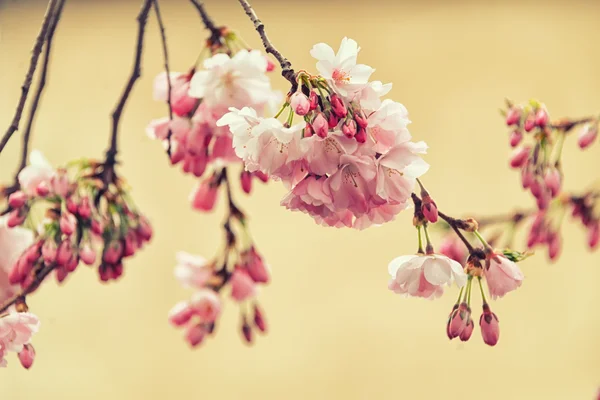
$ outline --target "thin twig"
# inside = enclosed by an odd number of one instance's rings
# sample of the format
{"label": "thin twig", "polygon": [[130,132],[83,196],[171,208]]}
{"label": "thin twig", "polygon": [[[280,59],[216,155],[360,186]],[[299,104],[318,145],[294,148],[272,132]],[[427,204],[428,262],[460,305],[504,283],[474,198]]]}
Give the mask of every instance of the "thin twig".
{"label": "thin twig", "polygon": [[247,15],[253,23],[256,30],[259,34],[266,52],[272,54],[278,61],[282,69],[282,76],[292,84],[291,92],[295,91],[297,87],[296,75],[289,60],[282,55],[272,44],[266,34],[264,25],[258,17],[252,7],[247,0],[238,0]]}
{"label": "thin twig", "polygon": [[4,312],[11,306],[17,302],[21,299],[23,299],[37,288],[51,272],[55,269],[56,265],[52,264],[53,265],[43,267],[36,275],[33,282],[28,286],[22,289],[16,294],[4,301],[0,306],[0,314]]}
{"label": "thin twig", "polygon": [[0,142],[0,153],[2,151],[10,139],[14,132],[18,130],[21,117],[28,95],[41,51],[45,40],[47,36],[47,32],[49,28],[52,15],[53,15],[57,0],[50,0],[47,7],[42,26],[35,42],[28,70],[23,84],[21,88],[22,92],[12,121]]}
{"label": "thin twig", "polygon": [[204,3],[200,1],[196,0],[190,0],[200,14],[201,18],[206,29],[210,31],[211,35],[210,40],[213,43],[219,41],[222,35],[222,27],[217,27],[212,19],[205,10]]}
{"label": "thin twig", "polygon": [[117,141],[119,124],[122,113],[136,81],[141,75],[141,63],[143,48],[145,29],[149,13],[153,0],[145,0],[137,17],[138,27],[136,50],[132,72],[116,106],[112,114],[112,130],[109,147],[106,153],[106,157],[104,165],[104,169],[103,180],[106,185],[114,181],[115,177],[114,172],[114,165],[116,161],[116,156],[118,152],[118,145]]}
{"label": "thin twig", "polygon": [[[153,0],[154,7],[155,13],[160,30],[163,54],[164,62],[164,66],[166,75],[168,95],[167,96],[167,101],[169,117],[169,121],[173,121],[173,112],[171,98],[172,100],[172,89],[170,73],[168,49],[166,35],[164,26],[159,6],[159,0]],[[171,141],[172,131],[170,125],[169,127],[168,134],[166,139],[168,143],[167,152],[170,160],[171,154],[172,148]]]}
{"label": "thin twig", "polygon": [[27,123],[24,133],[22,142],[21,157],[20,163],[15,173],[14,184],[4,189],[4,195],[8,196],[18,190],[20,186],[18,180],[18,175],[25,167],[27,163],[27,158],[29,151],[29,144],[31,133],[39,103],[46,84],[53,37],[61,15],[66,0],[59,0],[58,4],[55,11],[52,16],[51,22],[45,39],[44,56],[42,63],[42,68],[34,97],[29,111]]}
{"label": "thin twig", "polygon": [[498,224],[511,222],[517,224],[536,213],[536,210],[529,210],[517,211],[507,214],[499,215],[495,215],[478,218],[479,227],[494,225]]}

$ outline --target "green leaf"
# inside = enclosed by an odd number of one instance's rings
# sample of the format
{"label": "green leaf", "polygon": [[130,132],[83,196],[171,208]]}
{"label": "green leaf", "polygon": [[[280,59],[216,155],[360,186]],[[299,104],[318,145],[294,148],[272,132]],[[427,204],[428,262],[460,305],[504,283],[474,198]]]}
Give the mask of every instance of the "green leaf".
{"label": "green leaf", "polygon": [[514,262],[520,262],[533,255],[535,253],[529,251],[521,252],[509,249],[504,249],[503,251],[503,255],[510,260]]}

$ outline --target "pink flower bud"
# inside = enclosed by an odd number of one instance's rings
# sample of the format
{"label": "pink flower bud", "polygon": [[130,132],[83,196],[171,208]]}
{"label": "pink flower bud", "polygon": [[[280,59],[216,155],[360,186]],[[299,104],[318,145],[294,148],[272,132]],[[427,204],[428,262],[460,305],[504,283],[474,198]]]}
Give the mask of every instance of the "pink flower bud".
{"label": "pink flower bud", "polygon": [[327,123],[327,125],[329,129],[333,129],[336,128],[339,122],[339,120],[337,116],[333,113],[329,113]]}
{"label": "pink flower bud", "polygon": [[343,101],[340,97],[333,93],[330,97],[330,101],[332,108],[333,113],[338,117],[341,118],[345,118],[347,114],[347,109]]}
{"label": "pink flower bud", "polygon": [[254,308],[254,322],[255,326],[260,330],[258,331],[263,332],[263,333],[267,331],[267,325],[265,319],[261,310],[258,306],[259,305],[255,305]]}
{"label": "pink flower bud", "polygon": [[123,257],[129,257],[133,255],[134,255],[138,248],[137,243],[137,239],[135,231],[131,230],[127,233],[127,234],[124,241],[124,246]]}
{"label": "pink flower bud", "polygon": [[46,181],[42,181],[37,185],[35,190],[37,195],[41,197],[46,197],[50,192],[50,188],[47,182]]}
{"label": "pink flower bud", "polygon": [[433,200],[429,195],[424,195],[422,201],[422,205],[421,210],[424,216],[429,222],[433,223],[437,222],[438,218],[438,212],[436,204]]}
{"label": "pink flower bud", "polygon": [[545,127],[547,124],[549,119],[548,114],[546,110],[542,108],[541,108],[536,112],[535,117],[535,124],[539,127]]}
{"label": "pink flower bud", "polygon": [[33,265],[27,261],[26,257],[22,256],[17,259],[17,260],[10,270],[8,276],[9,284],[14,285],[20,283],[31,270]]}
{"label": "pink flower bud", "polygon": [[561,189],[561,177],[559,171],[555,168],[548,169],[544,177],[544,181],[547,188],[550,190],[551,196],[553,198],[557,196]]}
{"label": "pink flower bud", "polygon": [[526,118],[524,125],[524,128],[526,132],[529,132],[534,129],[536,125],[535,121],[535,117],[531,114]]}
{"label": "pink flower bud", "polygon": [[187,302],[180,302],[173,307],[169,312],[168,316],[169,322],[175,326],[182,326],[187,324],[190,320],[194,314],[194,310],[191,308]]}
{"label": "pink flower bud", "polygon": [[363,128],[359,128],[354,138],[358,143],[365,143],[367,139],[366,130]]}
{"label": "pink flower bud", "polygon": [[490,346],[495,346],[499,339],[499,322],[497,317],[490,309],[488,304],[483,304],[483,313],[480,318],[479,324],[484,342]]}
{"label": "pink flower bud", "polygon": [[178,142],[173,139],[175,138],[171,138],[170,143],[171,141],[171,152],[170,161],[172,165],[175,165],[182,161],[185,157],[186,153],[186,151],[185,147]]}
{"label": "pink flower bud", "polygon": [[76,228],[77,222],[76,217],[72,214],[68,212],[63,212],[61,215],[59,223],[60,225],[61,232],[68,236],[69,236],[74,233]]}
{"label": "pink flower bud", "polygon": [[459,306],[454,308],[448,320],[447,325],[447,334],[450,339],[455,339],[453,338],[458,337],[467,326],[467,324],[470,318],[471,311],[467,304],[463,302]]}
{"label": "pink flower bud", "polygon": [[578,138],[578,144],[581,149],[584,149],[591,145],[595,140],[598,134],[598,129],[597,125],[586,125],[579,131]]}
{"label": "pink flower bud", "polygon": [[201,181],[196,190],[192,193],[191,197],[192,207],[199,211],[210,211],[214,208],[216,201],[218,193],[219,185],[215,183],[213,179]]}
{"label": "pink flower bud", "polygon": [[63,266],[67,264],[73,254],[73,252],[71,244],[69,239],[66,239],[62,241],[58,247],[56,259],[57,264]]}
{"label": "pink flower bud", "polygon": [[545,210],[548,208],[550,201],[550,197],[547,193],[543,193],[543,194],[537,197],[536,200],[537,206],[539,210]]}
{"label": "pink flower bud", "polygon": [[241,302],[245,300],[254,296],[256,292],[255,284],[254,282],[247,272],[239,269],[236,269],[233,273],[230,279],[231,287],[231,295],[236,301]]}
{"label": "pink flower bud", "polygon": [[538,243],[545,241],[545,238],[542,237],[542,233],[544,229],[545,216],[545,212],[538,212],[533,222],[528,234],[527,243],[527,248],[532,248]]}
{"label": "pink flower bud", "polygon": [[123,265],[124,264],[120,263],[120,262],[112,266],[113,272],[113,279],[117,279],[122,276],[124,270]]}
{"label": "pink flower bud", "polygon": [[11,211],[7,220],[7,226],[10,228],[18,226],[22,224],[25,220],[27,215],[26,210],[22,209],[16,209]]}
{"label": "pink flower bud", "polygon": [[303,137],[307,138],[312,136],[314,135],[314,131],[311,125],[307,122],[304,129],[303,133]]}
{"label": "pink flower bud", "polygon": [[266,72],[271,72],[275,69],[276,65],[269,59],[267,59],[267,63]]}
{"label": "pink flower bud", "polygon": [[106,263],[111,264],[115,264],[121,259],[123,252],[123,246],[119,240],[113,240],[106,245],[104,250],[103,259]]}
{"label": "pink flower bud", "polygon": [[250,249],[242,254],[244,261],[245,267],[249,275],[255,283],[267,283],[269,280],[269,274],[262,258],[255,248],[251,247]]}
{"label": "pink flower bud", "polygon": [[528,145],[520,148],[515,149],[511,155],[510,164],[512,168],[520,168],[525,165],[528,159],[531,149]]}
{"label": "pink flower bud", "polygon": [[73,253],[71,257],[66,264],[66,266],[65,266],[68,272],[74,272],[79,264],[79,257],[77,253]]}
{"label": "pink flower bud", "polygon": [[66,170],[62,169],[57,171],[57,174],[52,177],[51,180],[52,191],[56,194],[61,197],[67,197],[69,190],[69,183],[68,176]]}
{"label": "pink flower bud", "polygon": [[342,132],[346,137],[350,139],[354,137],[356,134],[357,130],[357,126],[355,121],[351,119],[347,119],[342,126]]}
{"label": "pink flower bud", "polygon": [[87,265],[93,265],[96,260],[96,252],[94,251],[89,243],[84,243],[82,247],[80,248],[79,252],[79,256],[83,262]]}
{"label": "pink flower bud", "polygon": [[43,244],[43,240],[39,240],[36,242],[27,249],[24,254],[28,262],[32,263],[36,262],[39,258],[41,254],[41,249]]}
{"label": "pink flower bud", "polygon": [[106,282],[112,279],[112,268],[106,264],[101,264],[98,269],[99,277],[102,282]]}
{"label": "pink flower bud", "polygon": [[9,196],[8,201],[8,205],[12,208],[19,208],[23,206],[26,202],[28,198],[28,196],[22,191],[16,191]]}
{"label": "pink flower bud", "polygon": [[598,245],[600,237],[600,220],[596,221],[592,221],[588,226],[588,245],[591,249],[595,249]]}
{"label": "pink flower bud", "polygon": [[313,119],[312,123],[312,127],[314,131],[318,136],[322,138],[326,138],[328,134],[328,123],[323,113],[317,113],[316,117]]}
{"label": "pink flower bud", "polygon": [[74,214],[77,213],[78,209],[78,204],[74,198],[72,197],[70,197],[66,199],[66,207],[69,212]]}
{"label": "pink flower bud", "polygon": [[33,364],[36,355],[34,347],[30,344],[25,344],[22,350],[18,353],[18,357],[22,366],[26,369],[29,369]]}
{"label": "pink flower bud", "polygon": [[465,342],[469,340],[471,336],[474,329],[474,324],[473,319],[469,318],[466,326],[460,334],[459,337],[461,341]]}
{"label": "pink flower bud", "polygon": [[144,216],[140,214],[138,221],[139,224],[137,230],[136,228],[136,233],[137,233],[139,237],[141,237],[143,241],[150,241],[152,237],[153,233],[152,227],[149,220]]}
{"label": "pink flower bud", "polygon": [[65,266],[59,266],[54,269],[56,279],[59,284],[63,282],[67,277],[68,275],[68,271]]}
{"label": "pink flower bud", "polygon": [[191,171],[195,177],[201,177],[204,173],[208,164],[208,158],[204,155],[197,157],[193,158],[192,164],[191,167]]}
{"label": "pink flower bud", "polygon": [[290,105],[292,109],[297,115],[304,116],[309,112],[311,105],[309,99],[300,91],[296,91],[290,98]]}
{"label": "pink flower bud", "polygon": [[241,328],[241,331],[244,338],[247,343],[252,343],[253,337],[251,328],[249,324],[245,321],[244,321]]}
{"label": "pink flower bud", "polygon": [[521,176],[522,186],[524,189],[529,188],[532,183],[534,182],[535,178],[533,171],[526,165],[525,167],[521,169]]}
{"label": "pink flower bud", "polygon": [[201,344],[204,338],[206,332],[202,325],[195,325],[190,327],[189,327],[186,333],[186,340],[190,345],[191,347],[195,347]]}
{"label": "pink flower bud", "polygon": [[506,123],[508,126],[513,125],[518,125],[520,121],[521,115],[521,109],[517,107],[512,107],[514,108],[509,109],[506,116]]}
{"label": "pink flower bud", "polygon": [[513,131],[512,132],[510,136],[510,145],[511,147],[515,147],[520,144],[523,138],[523,136],[522,132],[518,129],[517,129]]}
{"label": "pink flower bud", "polygon": [[91,231],[97,235],[102,235],[104,231],[104,225],[102,221],[95,219],[91,222]]}
{"label": "pink flower bud", "polygon": [[245,170],[241,172],[240,180],[242,189],[245,193],[250,194],[252,187],[252,173],[249,172]]}
{"label": "pink flower bud", "polygon": [[91,215],[91,207],[89,198],[87,196],[83,196],[81,200],[77,211],[78,215],[83,219],[87,220]]}
{"label": "pink flower bud", "polygon": [[264,183],[268,182],[269,178],[269,176],[265,173],[261,171],[256,171],[252,174]]}
{"label": "pink flower bud", "polygon": [[368,125],[368,121],[362,110],[355,110],[354,114],[354,118],[357,124],[360,128],[366,129]]}
{"label": "pink flower bud", "polygon": [[309,108],[311,111],[316,109],[317,108],[319,104],[318,100],[318,96],[316,92],[315,91],[311,91],[309,97],[309,103],[310,107]]}
{"label": "pink flower bud", "polygon": [[51,264],[56,261],[57,255],[57,246],[54,240],[49,238],[44,243],[41,249],[42,257],[43,257],[46,264]]}
{"label": "pink flower bud", "polygon": [[559,256],[561,249],[561,239],[560,235],[556,232],[548,232],[546,240],[548,244],[548,256],[551,260],[555,260]]}

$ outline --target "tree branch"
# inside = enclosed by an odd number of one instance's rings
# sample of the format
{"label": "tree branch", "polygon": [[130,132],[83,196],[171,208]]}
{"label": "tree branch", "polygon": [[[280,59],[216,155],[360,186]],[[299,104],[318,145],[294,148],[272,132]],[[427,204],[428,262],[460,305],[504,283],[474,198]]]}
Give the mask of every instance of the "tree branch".
{"label": "tree branch", "polygon": [[290,82],[292,86],[291,91],[294,92],[297,87],[297,83],[295,71],[292,68],[291,64],[272,44],[266,34],[264,25],[258,17],[252,7],[247,0],[238,0],[247,15],[253,23],[256,30],[259,34],[266,52],[272,54],[278,61],[282,69],[282,76]]}
{"label": "tree branch", "polygon": [[19,301],[19,299],[23,299],[29,294],[38,288],[39,286],[50,273],[55,269],[56,265],[52,264],[53,265],[45,266],[39,270],[34,279],[32,283],[28,286],[22,289],[16,294],[4,301],[0,306],[0,314],[6,311],[12,305]]}
{"label": "tree branch", "polygon": [[199,13],[206,29],[210,31],[211,35],[210,40],[213,43],[220,41],[222,35],[223,27],[217,27],[212,19],[205,10],[204,3],[200,1],[196,0],[190,0],[195,7]]}
{"label": "tree branch", "polygon": [[0,153],[2,151],[10,139],[14,132],[18,130],[21,117],[29,92],[38,61],[39,56],[46,38],[52,16],[58,0],[50,0],[47,7],[42,26],[35,42],[28,70],[23,84],[21,88],[22,92],[11,124],[0,141]]}
{"label": "tree branch", "polygon": [[145,0],[137,17],[138,27],[136,50],[133,68],[131,74],[119,100],[112,114],[112,133],[110,139],[110,145],[106,152],[103,181],[106,185],[114,180],[114,167],[116,156],[118,152],[118,145],[117,141],[119,124],[122,113],[136,81],[141,75],[141,61],[143,48],[145,29],[149,13],[153,0]]}
{"label": "tree branch", "polygon": [[[164,62],[164,66],[166,75],[168,95],[167,96],[167,100],[169,120],[172,121],[173,119],[173,113],[171,100],[172,96],[172,88],[170,75],[169,60],[168,50],[165,30],[162,18],[160,11],[159,4],[158,0],[153,0],[154,7],[155,13],[159,27],[160,31]],[[172,150],[171,141],[172,131],[170,127],[169,128],[167,138],[168,144],[167,153],[170,159]]]}

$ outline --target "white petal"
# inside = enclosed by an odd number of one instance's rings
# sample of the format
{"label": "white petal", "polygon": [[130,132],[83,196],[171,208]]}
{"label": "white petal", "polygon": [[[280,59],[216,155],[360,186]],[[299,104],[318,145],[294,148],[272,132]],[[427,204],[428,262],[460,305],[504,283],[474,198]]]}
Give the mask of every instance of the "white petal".
{"label": "white petal", "polygon": [[440,285],[449,284],[452,279],[452,272],[449,264],[443,258],[436,256],[429,257],[423,264],[424,273],[426,280],[433,285]]}
{"label": "white petal", "polygon": [[399,269],[408,269],[417,268],[421,265],[417,263],[411,263],[409,262],[420,256],[416,255],[403,255],[398,257],[397,257],[391,261],[388,265],[388,271],[393,278],[395,278],[397,273]]}
{"label": "white petal", "polygon": [[331,61],[335,58],[335,54],[332,48],[328,45],[324,43],[319,43],[314,45],[310,52],[312,57],[318,60],[326,60]]}

